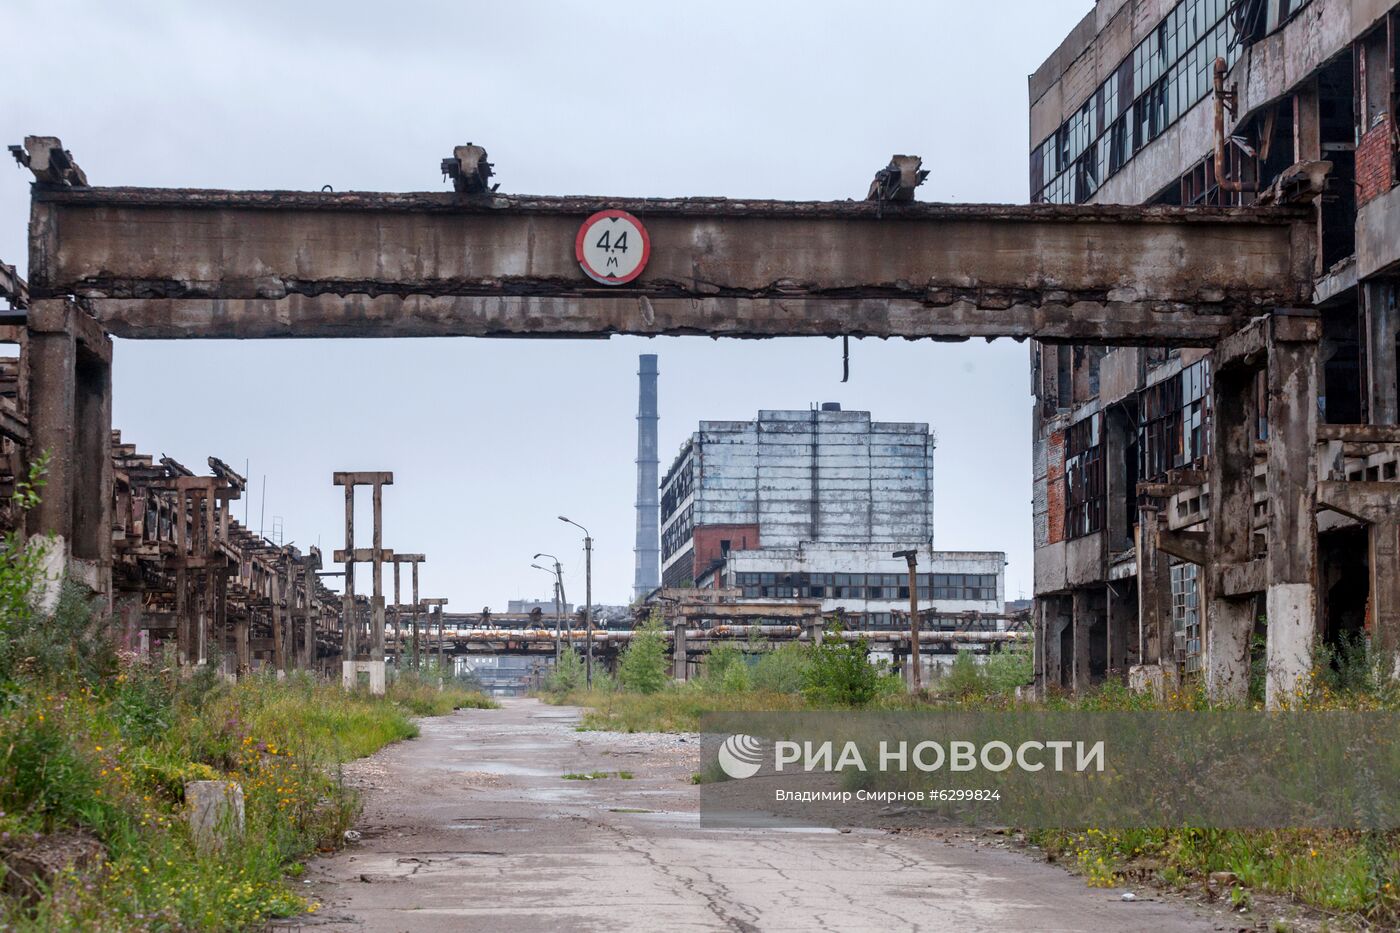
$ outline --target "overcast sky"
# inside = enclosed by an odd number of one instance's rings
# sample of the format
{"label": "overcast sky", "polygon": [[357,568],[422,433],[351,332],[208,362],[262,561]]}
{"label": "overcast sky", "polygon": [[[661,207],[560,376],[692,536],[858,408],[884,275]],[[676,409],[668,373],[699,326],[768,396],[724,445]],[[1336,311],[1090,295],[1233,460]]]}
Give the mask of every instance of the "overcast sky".
{"label": "overcast sky", "polygon": [[[857,199],[892,153],[919,153],[930,172],[921,201],[1027,201],[1027,77],[1092,6],[1091,0],[946,0],[889,8],[844,2],[354,2],[118,3],[9,0],[0,11],[0,144],[19,143],[25,134],[59,135],[96,185],[278,189],[445,190],[437,163],[468,140],[487,147],[504,193]],[[331,549],[343,543],[343,493],[330,483],[333,470],[393,470],[397,482],[385,492],[384,546],[427,553],[422,592],[468,611],[549,592],[550,580],[528,565],[537,550],[560,555],[571,600],[583,596],[582,544],[558,513],[588,524],[596,538],[594,600],[626,603],[633,580],[636,355],[659,354],[662,472],[700,419],[751,419],[757,410],[835,401],[883,420],[930,422],[936,433],[936,547],[1007,552],[1007,598],[1031,594],[1030,400],[1026,344],[852,341],[852,380],[843,386],[837,340],[719,341],[697,338],[531,341],[466,339],[116,343],[114,423],[141,451],[172,456],[203,473],[208,454],[251,469],[250,525],[259,528],[266,476],[265,528],[279,515],[288,541]],[[28,172],[0,171],[0,259],[25,267]]]}

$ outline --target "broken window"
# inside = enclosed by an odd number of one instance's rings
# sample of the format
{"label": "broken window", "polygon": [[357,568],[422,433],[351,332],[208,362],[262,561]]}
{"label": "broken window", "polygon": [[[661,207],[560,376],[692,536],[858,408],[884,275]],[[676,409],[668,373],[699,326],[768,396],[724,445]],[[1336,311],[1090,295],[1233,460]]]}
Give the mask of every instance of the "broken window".
{"label": "broken window", "polygon": [[1102,414],[1096,413],[1068,428],[1066,439],[1065,481],[1066,485],[1065,508],[1065,536],[1071,539],[1085,536],[1102,530],[1105,522],[1106,508],[1105,466],[1102,449]]}
{"label": "broken window", "polygon": [[[874,600],[907,600],[909,596],[907,575],[899,573],[848,574],[844,573],[759,572],[746,571],[732,574],[733,584],[741,589],[745,598],[795,598]],[[997,600],[998,574],[924,574],[916,574],[918,598],[922,600],[991,602]]]}
{"label": "broken window", "polygon": [[1162,481],[1170,469],[1201,469],[1210,450],[1209,425],[1210,370],[1208,359],[1202,359],[1173,376],[1145,389],[1139,409],[1139,473],[1144,482]]}
{"label": "broken window", "polygon": [[691,495],[693,488],[693,476],[692,453],[688,444],[679,461],[663,481],[660,508],[661,520],[663,524],[674,514],[682,502]]}
{"label": "broken window", "polygon": [[1175,656],[1183,671],[1188,674],[1199,672],[1201,663],[1202,634],[1197,565],[1183,562],[1171,565],[1172,594],[1172,610]]}
{"label": "broken window", "polygon": [[667,560],[676,553],[684,548],[691,538],[693,531],[693,506],[687,506],[677,519],[664,529],[662,533],[662,557],[663,561]]}
{"label": "broken window", "polygon": [[1031,153],[1032,202],[1069,203],[1085,201],[1138,150],[1160,135],[1182,115],[1212,91],[1211,72],[1215,58],[1224,57],[1232,66],[1240,52],[1233,21],[1227,14],[1229,0],[1183,0],[1172,9],[1081,107]]}

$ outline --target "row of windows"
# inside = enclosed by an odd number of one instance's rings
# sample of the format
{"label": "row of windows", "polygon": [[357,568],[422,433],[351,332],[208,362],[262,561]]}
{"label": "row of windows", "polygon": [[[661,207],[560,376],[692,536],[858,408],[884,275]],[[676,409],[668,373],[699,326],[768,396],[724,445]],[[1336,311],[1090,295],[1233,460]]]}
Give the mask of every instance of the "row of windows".
{"label": "row of windows", "polygon": [[693,532],[693,504],[686,507],[683,513],[671,524],[662,531],[662,561],[667,560],[686,545],[691,539]]}
{"label": "row of windows", "polygon": [[1076,203],[1088,200],[1102,183],[1212,90],[1212,71],[1215,58],[1222,57],[1232,66],[1239,53],[1233,23],[1226,15],[1229,0],[1182,0],[1083,105],[1031,154],[1031,186],[1033,202]]}
{"label": "row of windows", "polygon": [[693,486],[693,473],[691,461],[689,457],[680,465],[671,483],[663,489],[660,504],[660,515],[663,523],[675,512],[679,505],[691,494]]}
{"label": "row of windows", "polygon": [[[877,600],[884,599],[909,599],[908,574],[785,573],[781,572],[738,572],[733,575],[733,585],[742,589],[746,598],[800,598]],[[998,574],[925,574],[916,574],[918,598],[922,600],[953,600],[996,601]]]}

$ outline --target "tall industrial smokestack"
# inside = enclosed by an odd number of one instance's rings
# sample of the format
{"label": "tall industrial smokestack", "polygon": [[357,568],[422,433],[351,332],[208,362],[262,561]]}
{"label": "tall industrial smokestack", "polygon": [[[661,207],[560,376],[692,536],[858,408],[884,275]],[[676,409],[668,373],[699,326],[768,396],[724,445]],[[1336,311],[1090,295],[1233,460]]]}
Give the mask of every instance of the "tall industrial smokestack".
{"label": "tall industrial smokestack", "polygon": [[637,418],[637,477],[634,600],[643,599],[660,585],[658,435],[658,379],[657,358],[656,354],[642,354],[639,358],[639,406]]}

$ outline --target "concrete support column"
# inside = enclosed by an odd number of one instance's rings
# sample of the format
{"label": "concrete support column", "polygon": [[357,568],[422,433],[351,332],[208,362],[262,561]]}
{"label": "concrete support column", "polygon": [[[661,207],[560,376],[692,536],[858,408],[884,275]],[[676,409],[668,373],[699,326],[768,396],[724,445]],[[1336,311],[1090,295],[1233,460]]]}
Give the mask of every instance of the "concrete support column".
{"label": "concrete support column", "polygon": [[[438,631],[438,666],[440,679],[446,676],[445,629],[445,622],[442,610],[440,606],[436,610],[436,615]],[[382,605],[381,607],[380,623],[381,627],[381,639],[382,637]],[[382,669],[382,659],[380,663]]]}
{"label": "concrete support column", "polygon": [[[49,565],[59,578],[66,572],[73,536],[74,481],[78,466],[75,418],[77,344],[73,333],[66,329],[39,333],[31,325],[26,352],[29,371],[29,455],[32,462],[44,453],[49,458],[41,501],[27,514],[27,530],[30,535],[53,535]],[[66,315],[66,301],[36,300],[29,312],[33,319],[44,307],[61,317]],[[47,610],[56,604],[60,579],[52,579],[41,602]]]}
{"label": "concrete support column", "polygon": [[1128,670],[1137,664],[1137,619],[1138,603],[1132,580],[1121,580],[1107,585],[1107,665],[1108,677],[1126,683]]}
{"label": "concrete support column", "polygon": [[686,631],[686,623],[682,621],[675,624],[673,628],[673,678],[679,681],[688,681],[688,653]]}
{"label": "concrete support column", "polygon": [[371,634],[371,660],[383,666],[385,658],[385,602],[383,591],[382,506],[382,485],[376,482],[372,488],[372,504],[373,518],[372,533],[373,555],[372,569]]}
{"label": "concrete support column", "polygon": [[273,654],[272,665],[275,670],[286,670],[286,661],[283,628],[283,613],[281,605],[282,590],[279,572],[274,572],[269,582],[271,610],[271,627]]}
{"label": "concrete support column", "polygon": [[[111,342],[94,321],[68,299],[36,299],[29,308],[26,356],[28,384],[24,389],[29,401],[30,458],[47,453],[50,461],[40,504],[28,513],[27,528],[31,535],[54,535],[51,563],[55,584],[65,572],[109,599],[103,609],[110,611],[110,578],[112,523],[112,467],[110,457],[111,407]],[[47,607],[57,597],[57,586],[53,585],[43,601]]]}
{"label": "concrete support column", "polygon": [[[1249,644],[1254,622],[1254,599],[1225,596],[1221,588],[1219,564],[1246,564],[1252,557],[1254,439],[1257,433],[1254,398],[1255,367],[1236,363],[1218,367],[1212,378],[1212,432],[1210,524],[1210,552],[1216,563],[1206,568],[1205,619],[1205,670],[1208,695],[1213,702],[1242,704],[1247,700],[1249,672]],[[1311,445],[1306,445],[1304,455],[1311,453]]]}
{"label": "concrete support column", "polygon": [[[197,592],[195,596],[195,664],[209,664],[209,620],[214,611],[210,604],[214,597],[210,591],[214,584],[210,582],[209,572],[204,570],[195,574]],[[218,626],[218,653],[224,654],[224,626]]]}
{"label": "concrete support column", "polygon": [[1069,606],[1070,601],[1068,597],[1060,596],[1043,597],[1045,607],[1044,686],[1047,691],[1062,690],[1070,686],[1068,659],[1064,657],[1063,644],[1063,633],[1070,627],[1072,617]]}
{"label": "concrete support column", "polygon": [[1033,605],[1033,690],[1036,698],[1041,699],[1045,698],[1046,630],[1047,605],[1048,600],[1044,598],[1036,598]]}
{"label": "concrete support column", "polygon": [[1071,598],[1073,656],[1071,660],[1071,684],[1076,695],[1087,691],[1091,685],[1090,666],[1091,647],[1092,609],[1088,592],[1083,589],[1075,589]]}
{"label": "concrete support column", "polygon": [[1388,659],[1386,663],[1387,670],[1392,677],[1400,677],[1400,522],[1390,521],[1371,523],[1368,530],[1372,639],[1373,649],[1378,656]]}
{"label": "concrete support column", "polygon": [[1294,162],[1322,160],[1318,81],[1314,78],[1300,84],[1294,96]]}
{"label": "concrete support column", "polygon": [[1171,584],[1169,559],[1158,547],[1158,531],[1161,526],[1161,515],[1157,507],[1139,506],[1136,545],[1138,599],[1138,664],[1142,666],[1158,666],[1162,664],[1164,642],[1170,629],[1171,615]]}
{"label": "concrete support column", "polygon": [[1136,420],[1130,420],[1122,405],[1113,405],[1103,413],[1106,509],[1104,533],[1105,545],[1110,556],[1131,546],[1133,532],[1130,502],[1136,499],[1135,490],[1125,487],[1129,475],[1128,460],[1129,445],[1136,432]]}
{"label": "concrete support column", "polygon": [[1400,402],[1397,398],[1397,339],[1400,335],[1400,312],[1397,312],[1395,288],[1392,282],[1381,280],[1364,282],[1361,288],[1366,345],[1366,388],[1371,424],[1400,424]]}
{"label": "concrete support column", "polygon": [[174,595],[177,663],[182,666],[194,663],[196,659],[193,647],[191,618],[189,600],[188,574],[185,568],[177,567],[175,573],[175,590]]}
{"label": "concrete support column", "polygon": [[[1282,312],[1275,314],[1268,347],[1268,389],[1269,421],[1267,491],[1270,506],[1266,593],[1268,626],[1266,704],[1271,709],[1287,706],[1306,685],[1312,667],[1317,625],[1317,412],[1320,323],[1315,312]],[[1393,377],[1389,387],[1393,397]]]}
{"label": "concrete support column", "polygon": [[235,673],[241,676],[247,673],[251,668],[250,635],[250,618],[246,615],[237,617],[234,626],[234,641]]}
{"label": "concrete support column", "polygon": [[1096,587],[1075,589],[1071,598],[1072,610],[1073,640],[1072,679],[1074,692],[1082,694],[1092,687],[1095,681],[1095,669],[1106,667],[1105,661],[1107,649],[1105,596],[1102,590]]}
{"label": "concrete support column", "polygon": [[413,668],[416,672],[421,669],[420,640],[420,619],[419,574],[418,565],[416,561],[412,566],[412,578],[411,582],[412,596],[412,662]]}
{"label": "concrete support column", "polygon": [[75,391],[75,464],[73,500],[73,557],[84,564],[85,582],[97,592],[111,596],[113,471],[110,445],[112,426],[112,389],[110,360],[90,355],[80,346],[78,350]]}

